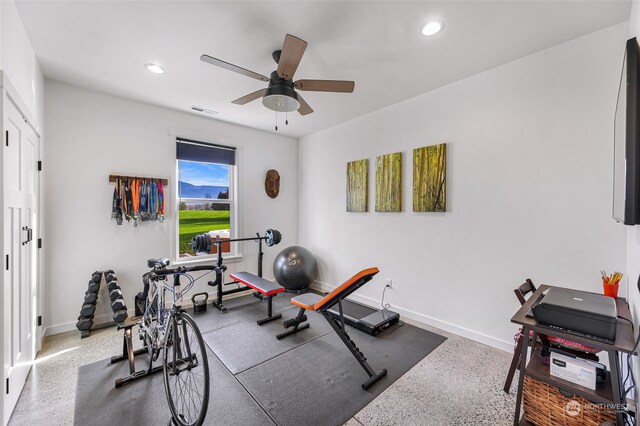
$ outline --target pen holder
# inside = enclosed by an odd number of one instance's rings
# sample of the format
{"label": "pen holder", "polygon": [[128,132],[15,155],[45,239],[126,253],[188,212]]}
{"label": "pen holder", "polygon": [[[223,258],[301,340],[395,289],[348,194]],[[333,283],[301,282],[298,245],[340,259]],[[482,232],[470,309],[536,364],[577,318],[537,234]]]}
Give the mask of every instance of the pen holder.
{"label": "pen holder", "polygon": [[603,292],[605,296],[608,296],[613,298],[617,298],[619,286],[619,284],[610,284],[603,282]]}

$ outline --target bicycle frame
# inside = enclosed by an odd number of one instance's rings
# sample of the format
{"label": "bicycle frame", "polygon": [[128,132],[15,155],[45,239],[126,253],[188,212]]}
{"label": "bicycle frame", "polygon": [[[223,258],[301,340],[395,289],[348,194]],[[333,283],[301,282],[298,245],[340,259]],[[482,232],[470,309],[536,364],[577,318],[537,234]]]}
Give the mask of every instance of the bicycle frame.
{"label": "bicycle frame", "polygon": [[[176,312],[182,309],[183,296],[191,289],[195,280],[187,273],[199,271],[211,271],[215,270],[215,266],[197,266],[193,267],[180,267],[173,269],[154,269],[153,273],[149,279],[152,284],[145,311],[139,325],[140,327],[140,333],[145,333],[148,337],[153,351],[160,350],[164,345],[166,341],[166,333],[167,325],[171,323]],[[170,307],[166,307],[166,293],[169,292],[174,296]],[[180,280],[181,275],[188,277],[190,281],[183,290]],[[173,275],[173,283],[168,285],[168,275]],[[150,309],[155,305],[156,313],[150,312]]]}
{"label": "bicycle frame", "polygon": [[[139,353],[148,352],[149,364],[147,370],[135,371],[132,360],[135,353],[132,349],[130,325],[127,336],[125,329],[125,343],[130,352],[116,359],[130,358],[131,375],[116,382],[116,387],[160,371],[164,371],[164,386],[167,399],[172,416],[172,424],[192,424],[191,415],[198,415],[193,420],[198,425],[202,425],[207,412],[210,382],[208,364],[205,345],[197,325],[182,307],[183,297],[193,286],[196,280],[188,273],[198,271],[215,271],[215,266],[178,267],[170,269],[165,267],[168,262],[162,260],[148,262],[157,266],[145,276],[146,305],[142,317],[138,323],[140,336],[144,342],[144,346]],[[201,379],[191,377],[193,368],[203,368],[204,375],[200,376],[205,390],[202,396],[197,389],[194,397],[192,386]],[[163,354],[158,366],[153,366],[162,350]],[[188,283],[181,283],[181,276],[187,277]],[[173,296],[168,300],[167,291]],[[189,389],[182,389],[186,382]],[[171,283],[169,275],[174,279]]]}

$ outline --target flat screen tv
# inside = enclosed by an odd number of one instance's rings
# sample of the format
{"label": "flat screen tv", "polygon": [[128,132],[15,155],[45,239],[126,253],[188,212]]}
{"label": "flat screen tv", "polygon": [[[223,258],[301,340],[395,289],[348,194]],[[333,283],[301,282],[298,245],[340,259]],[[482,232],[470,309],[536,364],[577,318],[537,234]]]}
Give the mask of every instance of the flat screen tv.
{"label": "flat screen tv", "polygon": [[640,97],[640,81],[639,58],[640,48],[635,37],[627,41],[618,94],[614,124],[614,171],[613,194],[613,216],[616,221],[629,225],[640,224],[640,133],[638,115],[640,111],[638,104]]}

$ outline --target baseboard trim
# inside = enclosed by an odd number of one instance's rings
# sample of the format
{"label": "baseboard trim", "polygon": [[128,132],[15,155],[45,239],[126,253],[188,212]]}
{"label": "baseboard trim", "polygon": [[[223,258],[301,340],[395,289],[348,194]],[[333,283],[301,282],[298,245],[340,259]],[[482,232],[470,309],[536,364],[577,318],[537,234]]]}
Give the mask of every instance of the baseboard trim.
{"label": "baseboard trim", "polygon": [[[70,322],[53,325],[45,327],[43,333],[43,337],[67,332],[77,330],[76,325],[77,321]],[[104,314],[99,316],[94,317],[94,324],[103,324],[113,322],[112,314]],[[254,290],[248,290],[243,292],[235,293],[230,295],[224,296],[224,301],[252,294]],[[208,305],[206,308],[216,310],[210,303],[210,301],[214,300],[216,295],[215,291],[209,292]],[[190,297],[187,303],[182,304],[187,310],[193,306]],[[135,309],[128,309],[128,314],[130,318],[135,315]]]}
{"label": "baseboard trim", "polygon": [[[404,317],[422,324],[438,328],[457,335],[492,347],[513,354],[514,346],[513,342],[505,341],[501,339],[445,321],[416,312],[394,305],[391,309]],[[353,293],[348,297],[354,300],[374,308],[380,308],[379,300]],[[311,287],[316,290],[324,292],[330,292],[337,287],[315,280]]]}
{"label": "baseboard trim", "polygon": [[[43,336],[50,336],[75,330],[78,331],[76,327],[77,320],[70,322],[54,325],[46,327]],[[112,314],[102,314],[104,315],[94,316],[94,324],[99,326],[101,324],[113,323],[113,319]],[[128,309],[127,312],[130,317],[135,315],[135,309]]]}

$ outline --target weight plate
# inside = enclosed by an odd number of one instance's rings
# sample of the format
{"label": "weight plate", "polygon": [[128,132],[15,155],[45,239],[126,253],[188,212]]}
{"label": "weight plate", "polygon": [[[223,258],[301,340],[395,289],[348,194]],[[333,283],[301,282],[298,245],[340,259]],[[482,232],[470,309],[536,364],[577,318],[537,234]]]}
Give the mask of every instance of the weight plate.
{"label": "weight plate", "polygon": [[265,242],[268,247],[270,247],[274,245],[274,237],[273,232],[271,229],[267,229],[265,232]]}

